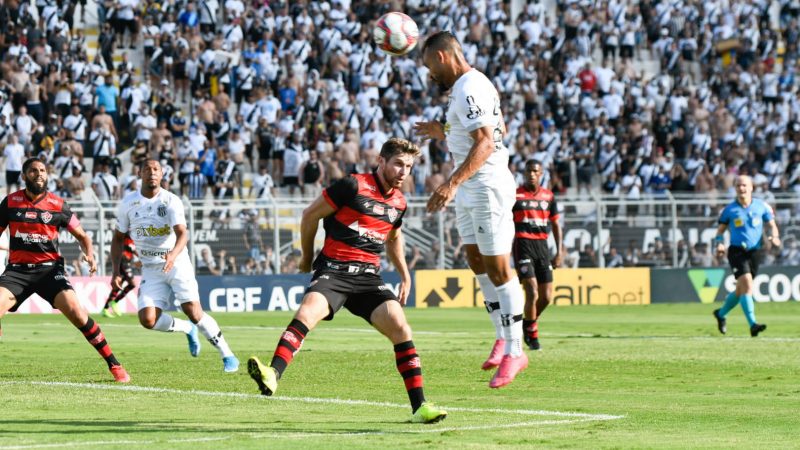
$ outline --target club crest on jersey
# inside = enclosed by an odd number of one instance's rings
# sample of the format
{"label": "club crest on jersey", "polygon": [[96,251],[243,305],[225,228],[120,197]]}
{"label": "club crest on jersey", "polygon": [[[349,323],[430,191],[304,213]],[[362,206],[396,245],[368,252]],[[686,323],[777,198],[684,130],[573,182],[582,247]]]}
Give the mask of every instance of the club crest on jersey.
{"label": "club crest on jersey", "polygon": [[53,215],[49,212],[46,211],[42,213],[41,216],[42,221],[46,224],[50,222],[53,216],[51,216]]}
{"label": "club crest on jersey", "polygon": [[540,204],[541,208],[546,210],[548,208],[549,202],[545,201],[540,201]]}
{"label": "club crest on jersey", "polygon": [[373,207],[373,212],[377,215],[383,215],[385,211],[385,210],[384,206],[376,203]]}
{"label": "club crest on jersey", "polygon": [[29,212],[25,212],[25,218],[28,219],[36,219],[37,215],[36,212],[35,212],[27,211]]}
{"label": "club crest on jersey", "polygon": [[398,217],[398,213],[396,209],[392,207],[390,207],[386,212],[387,215],[390,221],[390,222],[394,222],[397,218]]}
{"label": "club crest on jersey", "polygon": [[159,205],[157,209],[157,214],[161,217],[165,217],[167,214],[167,209],[165,205]]}

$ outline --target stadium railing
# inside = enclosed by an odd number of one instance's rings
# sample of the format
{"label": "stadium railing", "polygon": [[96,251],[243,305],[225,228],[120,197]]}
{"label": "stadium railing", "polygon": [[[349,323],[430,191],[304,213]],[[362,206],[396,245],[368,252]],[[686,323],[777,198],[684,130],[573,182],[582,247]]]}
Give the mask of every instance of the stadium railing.
{"label": "stadium railing", "polygon": [[[557,196],[568,262],[571,255],[580,259],[580,267],[606,267],[612,247],[621,255],[635,253],[637,266],[686,267],[696,265],[716,265],[712,245],[720,210],[734,199],[732,195],[668,194],[661,195],[643,194],[638,200],[599,195]],[[295,198],[191,201],[184,197],[187,221],[191,236],[189,250],[199,273],[212,273],[220,264],[220,258],[225,258],[228,273],[232,273],[230,265],[257,267],[257,273],[291,273],[298,261],[300,245],[300,223],[302,212],[312,199]],[[407,259],[412,259],[415,246],[420,255],[414,269],[466,268],[466,263],[455,226],[455,212],[452,204],[441,213],[429,214],[425,211],[427,197],[408,198],[408,209],[403,220]],[[70,200],[70,205],[94,242],[100,275],[110,274],[109,252],[118,202],[99,201],[91,192],[80,200]],[[766,200],[773,206],[784,243],[783,250],[767,258],[766,265],[779,265],[800,251],[800,195],[771,192]],[[80,254],[76,241],[65,230],[61,235],[62,251],[68,263],[73,264]],[[324,231],[321,225],[316,240],[316,249],[322,248]],[[595,259],[586,256],[592,252],[596,255]],[[551,250],[555,246],[550,237]]]}

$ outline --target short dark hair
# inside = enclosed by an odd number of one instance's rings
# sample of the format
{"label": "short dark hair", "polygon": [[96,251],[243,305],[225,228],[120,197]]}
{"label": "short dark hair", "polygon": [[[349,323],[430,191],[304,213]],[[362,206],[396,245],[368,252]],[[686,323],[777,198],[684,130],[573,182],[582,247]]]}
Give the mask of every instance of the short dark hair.
{"label": "short dark hair", "polygon": [[461,50],[461,46],[457,38],[449,31],[439,31],[431,35],[426,39],[422,49],[422,54],[424,55],[426,51],[430,50],[435,51]]}
{"label": "short dark hair", "polygon": [[532,170],[535,166],[539,165],[537,166],[543,167],[543,165],[540,160],[533,159],[531,159],[526,162],[525,166],[525,170],[527,171]]}
{"label": "short dark hair", "polygon": [[416,158],[420,153],[419,147],[405,139],[394,137],[386,141],[381,147],[380,156],[387,161],[399,154],[407,154]]}
{"label": "short dark hair", "polygon": [[[155,162],[161,167],[161,163],[159,159],[153,158],[148,157],[142,161],[138,164],[139,166],[140,171],[144,169],[146,165],[147,166],[150,161],[154,161]],[[200,164],[195,164],[198,165]]]}
{"label": "short dark hair", "polygon": [[38,162],[45,164],[40,159],[35,157],[31,157],[26,160],[23,164],[22,168],[22,172],[23,174],[27,172],[27,171],[33,163]]}

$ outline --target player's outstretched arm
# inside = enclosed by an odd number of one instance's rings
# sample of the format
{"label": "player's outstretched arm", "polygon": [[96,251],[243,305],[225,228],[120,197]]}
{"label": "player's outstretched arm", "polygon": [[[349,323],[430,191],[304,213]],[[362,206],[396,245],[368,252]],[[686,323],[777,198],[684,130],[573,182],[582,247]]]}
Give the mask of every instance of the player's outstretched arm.
{"label": "player's outstretched arm", "polygon": [[717,257],[721,257],[725,255],[725,248],[723,240],[723,236],[728,227],[728,224],[719,224],[718,227],[716,236],[715,241],[717,243],[716,247]]}
{"label": "player's outstretched arm", "polygon": [[311,267],[314,255],[314,239],[317,233],[319,221],[320,220],[332,214],[336,211],[323,195],[319,195],[303,212],[301,220],[301,245],[302,255],[299,267],[300,272],[306,273],[311,271]]}
{"label": "player's outstretched arm", "polygon": [[97,272],[97,268],[94,256],[92,243],[91,240],[81,225],[78,225],[67,229],[77,240],[83,252],[82,259],[86,261],[89,265],[90,276]]}
{"label": "player's outstretched arm", "polygon": [[457,188],[465,181],[472,177],[483,165],[491,155],[495,148],[493,137],[494,129],[488,126],[474,130],[470,134],[474,143],[463,163],[454,171],[450,178],[437,188],[432,195],[427,205],[427,212],[433,212],[440,211],[454,198]]}
{"label": "player's outstretched arm", "polygon": [[125,238],[125,234],[116,229],[112,238],[110,252],[112,271],[112,288],[120,289],[121,280],[119,270],[120,270],[122,250]]}
{"label": "player's outstretched arm", "polygon": [[405,306],[411,287],[411,276],[405,259],[404,248],[404,240],[400,228],[392,230],[389,234],[386,243],[387,256],[399,274],[401,279],[400,289],[398,295],[401,305]]}

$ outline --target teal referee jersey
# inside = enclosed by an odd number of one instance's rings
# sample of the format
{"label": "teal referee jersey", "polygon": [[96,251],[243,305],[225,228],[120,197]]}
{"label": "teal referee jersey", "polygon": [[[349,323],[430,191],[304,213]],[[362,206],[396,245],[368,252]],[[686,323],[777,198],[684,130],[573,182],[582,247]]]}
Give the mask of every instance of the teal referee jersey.
{"label": "teal referee jersey", "polygon": [[754,198],[748,207],[744,207],[736,200],[729,204],[722,212],[718,222],[727,225],[730,232],[730,243],[731,247],[739,247],[748,250],[756,249],[761,247],[764,223],[774,220],[774,216],[772,208],[763,200]]}

